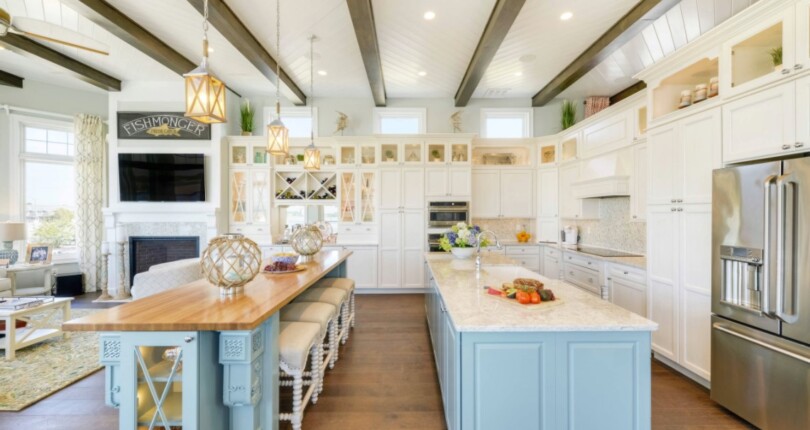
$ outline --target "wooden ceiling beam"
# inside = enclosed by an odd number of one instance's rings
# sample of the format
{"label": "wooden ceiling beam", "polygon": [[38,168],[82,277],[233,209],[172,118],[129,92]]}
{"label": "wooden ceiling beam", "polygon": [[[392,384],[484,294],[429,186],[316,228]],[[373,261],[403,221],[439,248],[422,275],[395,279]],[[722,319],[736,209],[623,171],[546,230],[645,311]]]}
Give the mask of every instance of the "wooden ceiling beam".
{"label": "wooden ceiling beam", "polygon": [[2,70],[0,70],[0,85],[8,86],[16,88],[23,88],[23,82],[24,78]]}
{"label": "wooden ceiling beam", "polygon": [[642,0],[606,32],[536,94],[532,97],[532,106],[543,106],[605,60],[649,25],[677,4],[681,0]]}
{"label": "wooden ceiling beam", "polygon": [[41,58],[55,64],[68,70],[77,78],[107,91],[121,91],[121,81],[84,63],[83,63],[29,38],[12,33],[8,33],[0,39],[0,44],[10,50],[22,55]]}
{"label": "wooden ceiling beam", "polygon": [[387,97],[384,82],[382,65],[371,0],[347,0],[347,3],[363,61],[376,107],[386,107]]}
{"label": "wooden ceiling beam", "polygon": [[525,3],[525,0],[498,0],[494,7],[459,87],[455,95],[455,107],[461,107],[466,106],[484,75],[489,65]]}
{"label": "wooden ceiling beam", "polygon": [[[220,33],[247,59],[268,79],[275,83],[276,77],[277,60],[271,56],[258,40],[223,0],[209,0],[209,22]],[[291,95],[291,101],[297,105],[306,105],[307,97],[285,70],[280,68],[280,82],[288,91]],[[204,7],[204,0],[188,0],[191,5],[202,15]]]}
{"label": "wooden ceiling beam", "polygon": [[645,81],[640,81],[624,89],[613,95],[609,99],[609,104],[613,105],[643,90],[647,88]]}

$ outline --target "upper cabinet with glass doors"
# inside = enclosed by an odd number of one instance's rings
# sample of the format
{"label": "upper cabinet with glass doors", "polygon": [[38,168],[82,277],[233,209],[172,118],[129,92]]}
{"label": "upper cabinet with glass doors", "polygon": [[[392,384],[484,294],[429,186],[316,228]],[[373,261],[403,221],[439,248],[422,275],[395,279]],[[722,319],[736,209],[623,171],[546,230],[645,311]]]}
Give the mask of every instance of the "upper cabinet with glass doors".
{"label": "upper cabinet with glass doors", "polygon": [[470,165],[471,161],[471,144],[469,140],[461,141],[437,141],[427,141],[427,164],[432,165],[440,164],[453,165]]}
{"label": "upper cabinet with glass doors", "polygon": [[424,142],[419,139],[393,139],[389,140],[382,140],[380,144],[380,165],[384,166],[407,165],[420,165],[424,163]]}
{"label": "upper cabinet with glass doors", "polygon": [[337,143],[336,148],[337,167],[375,167],[379,162],[380,156],[378,143],[373,141],[362,141],[351,143]]}
{"label": "upper cabinet with glass doors", "polygon": [[269,156],[266,151],[266,146],[263,138],[259,136],[245,138],[235,137],[229,138],[230,142],[228,152],[229,164],[236,167],[243,166],[269,166]]}

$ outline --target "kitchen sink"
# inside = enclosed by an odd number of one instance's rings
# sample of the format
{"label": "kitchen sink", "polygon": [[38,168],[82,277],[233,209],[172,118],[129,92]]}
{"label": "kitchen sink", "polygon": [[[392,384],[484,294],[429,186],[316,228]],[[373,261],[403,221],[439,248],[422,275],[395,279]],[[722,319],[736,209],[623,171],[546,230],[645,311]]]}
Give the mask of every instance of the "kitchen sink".
{"label": "kitchen sink", "polygon": [[517,278],[531,278],[535,279],[539,277],[537,274],[521,266],[512,265],[508,266],[500,265],[482,265],[481,269],[481,273],[504,282],[510,282]]}

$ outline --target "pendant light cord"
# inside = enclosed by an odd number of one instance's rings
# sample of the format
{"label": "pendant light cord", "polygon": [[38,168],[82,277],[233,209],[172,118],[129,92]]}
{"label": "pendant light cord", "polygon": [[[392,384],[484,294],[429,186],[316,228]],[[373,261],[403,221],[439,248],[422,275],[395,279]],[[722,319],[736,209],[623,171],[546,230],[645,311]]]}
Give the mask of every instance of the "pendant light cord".
{"label": "pendant light cord", "polygon": [[208,41],[207,34],[209,27],[209,21],[208,23],[209,15],[209,11],[208,0],[204,0],[204,8],[203,13],[204,17],[203,28],[203,55],[204,59],[208,59]]}
{"label": "pendant light cord", "polygon": [[280,53],[280,0],[276,0],[277,23],[276,30],[277,54],[276,62],[277,64],[276,73],[277,77],[276,84],[276,110],[278,118],[280,119]]}
{"label": "pendant light cord", "polygon": [[[310,37],[310,93],[309,97],[310,109],[310,117],[311,121],[314,121],[314,46],[315,36],[313,33]],[[315,124],[313,123],[311,127],[311,144],[314,148],[314,128]]]}

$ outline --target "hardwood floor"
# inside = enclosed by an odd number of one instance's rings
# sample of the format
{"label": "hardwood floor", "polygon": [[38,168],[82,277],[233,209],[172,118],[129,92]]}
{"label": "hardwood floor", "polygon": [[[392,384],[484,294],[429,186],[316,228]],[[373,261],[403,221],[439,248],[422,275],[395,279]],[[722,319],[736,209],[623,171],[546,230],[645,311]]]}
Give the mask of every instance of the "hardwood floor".
{"label": "hardwood floor", "polygon": [[[357,297],[357,324],[347,346],[341,348],[341,357],[335,368],[327,373],[324,390],[317,405],[307,407],[303,429],[343,429],[362,430],[413,429],[428,430],[445,428],[441,400],[425,318],[423,297],[419,295],[364,295]],[[104,373],[98,372],[18,413],[0,412],[0,430],[13,429],[64,430],[81,429],[108,430],[117,429],[117,410],[104,405],[103,396]],[[710,400],[707,390],[654,360],[652,370],[652,429],[657,430],[724,430],[753,428]],[[94,297],[88,295],[75,301],[76,307],[109,307],[90,303]]]}

